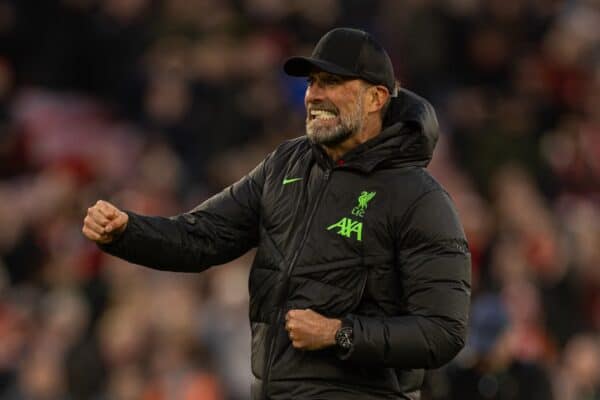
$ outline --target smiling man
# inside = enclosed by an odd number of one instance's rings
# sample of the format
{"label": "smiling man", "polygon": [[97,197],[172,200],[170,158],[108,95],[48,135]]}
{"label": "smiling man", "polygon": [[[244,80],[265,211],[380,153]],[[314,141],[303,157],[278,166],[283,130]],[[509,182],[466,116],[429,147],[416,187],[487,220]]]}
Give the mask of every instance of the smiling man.
{"label": "smiling man", "polygon": [[143,216],[123,211],[103,200],[88,209],[82,232],[106,251],[134,263],[165,270],[196,272],[231,260],[257,246],[249,280],[252,345],[252,399],[419,399],[425,368],[437,368],[452,359],[464,345],[470,290],[470,258],[464,234],[449,196],[426,170],[439,134],[434,109],[422,98],[396,85],[392,64],[385,50],[365,31],[339,27],[323,35],[310,57],[293,57],[283,65],[289,75],[308,77],[306,96],[306,135],[282,144],[248,175],[187,213],[169,218]]}

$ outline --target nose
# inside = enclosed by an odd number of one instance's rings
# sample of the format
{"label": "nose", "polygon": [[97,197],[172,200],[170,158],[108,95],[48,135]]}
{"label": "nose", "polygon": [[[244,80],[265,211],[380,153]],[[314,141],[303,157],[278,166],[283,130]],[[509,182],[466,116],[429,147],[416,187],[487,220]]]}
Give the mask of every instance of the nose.
{"label": "nose", "polygon": [[325,99],[325,91],[323,87],[316,82],[312,82],[314,83],[308,85],[305,94],[305,104],[309,104],[313,102],[317,102],[321,101]]}

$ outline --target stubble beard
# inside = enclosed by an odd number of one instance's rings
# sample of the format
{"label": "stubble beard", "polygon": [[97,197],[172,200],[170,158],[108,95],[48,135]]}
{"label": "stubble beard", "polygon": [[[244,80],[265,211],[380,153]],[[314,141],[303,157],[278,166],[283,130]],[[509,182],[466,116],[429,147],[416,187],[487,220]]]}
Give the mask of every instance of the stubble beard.
{"label": "stubble beard", "polygon": [[358,96],[355,106],[350,112],[345,115],[339,115],[339,123],[333,126],[329,126],[320,123],[319,119],[310,120],[310,115],[307,115],[306,124],[306,132],[307,136],[313,143],[331,147],[339,144],[361,131],[363,126],[362,112],[363,106],[362,96]]}

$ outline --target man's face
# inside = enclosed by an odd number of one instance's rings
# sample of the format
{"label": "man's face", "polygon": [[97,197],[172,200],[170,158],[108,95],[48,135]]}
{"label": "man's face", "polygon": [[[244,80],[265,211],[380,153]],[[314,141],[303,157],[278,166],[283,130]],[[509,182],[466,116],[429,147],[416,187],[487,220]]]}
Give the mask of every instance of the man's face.
{"label": "man's face", "polygon": [[361,131],[363,126],[364,114],[363,98],[367,86],[360,79],[350,79],[320,71],[309,74],[308,83],[305,95],[305,106],[307,111],[306,124],[306,133],[310,140],[315,143],[331,146],[339,144],[348,138]]}

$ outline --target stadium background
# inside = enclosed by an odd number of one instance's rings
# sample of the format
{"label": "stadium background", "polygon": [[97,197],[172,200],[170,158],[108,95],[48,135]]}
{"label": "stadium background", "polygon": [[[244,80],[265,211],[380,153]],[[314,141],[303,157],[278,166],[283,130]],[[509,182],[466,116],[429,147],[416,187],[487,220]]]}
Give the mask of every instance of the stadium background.
{"label": "stadium background", "polygon": [[[303,134],[303,80],[287,78],[281,71],[282,59],[293,54],[307,54],[322,34],[334,26],[360,27],[374,33],[390,52],[402,85],[428,98],[436,107],[443,133],[430,170],[445,185],[457,204],[470,244],[473,260],[474,317],[469,348],[449,367],[429,374],[424,399],[448,399],[470,386],[489,398],[509,388],[514,398],[523,398],[528,388],[546,384],[560,400],[600,399],[600,1],[515,0],[381,0],[377,1],[305,0],[0,0],[0,399],[70,399],[163,400],[172,399],[247,399],[250,376],[247,313],[247,273],[251,255],[197,276],[152,271],[103,255],[79,232],[86,208],[100,197],[140,213],[170,215],[186,210],[244,174],[280,141]],[[463,392],[462,399],[476,398]]]}

